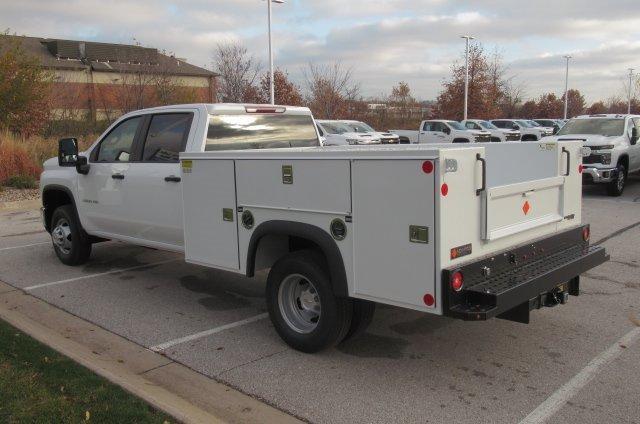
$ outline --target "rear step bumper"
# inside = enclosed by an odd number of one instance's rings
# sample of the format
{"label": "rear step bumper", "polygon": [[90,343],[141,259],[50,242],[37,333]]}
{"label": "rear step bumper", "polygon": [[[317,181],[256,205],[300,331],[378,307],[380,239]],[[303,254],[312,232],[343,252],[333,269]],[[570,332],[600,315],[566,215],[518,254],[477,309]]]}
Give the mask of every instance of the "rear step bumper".
{"label": "rear step bumper", "polygon": [[[590,231],[588,225],[579,227],[545,238],[539,239],[493,255],[444,270],[442,276],[442,283],[444,306],[444,315],[465,320],[478,321],[496,317],[525,323],[529,323],[529,312],[534,309],[566,302],[569,295],[577,296],[579,292],[579,275],[584,272],[607,261],[609,257],[602,246],[589,246],[588,237]],[[451,276],[457,272],[462,273],[464,284],[460,292],[455,292],[450,285]]]}

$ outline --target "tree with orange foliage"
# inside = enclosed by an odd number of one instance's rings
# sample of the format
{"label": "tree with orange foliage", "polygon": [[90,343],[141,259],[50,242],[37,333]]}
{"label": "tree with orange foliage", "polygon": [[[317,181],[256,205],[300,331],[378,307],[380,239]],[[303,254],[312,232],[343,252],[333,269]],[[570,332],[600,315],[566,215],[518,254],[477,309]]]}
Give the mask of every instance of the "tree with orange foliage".
{"label": "tree with orange foliage", "polygon": [[[300,106],[303,102],[303,98],[299,88],[296,84],[290,81],[286,72],[279,69],[274,70],[274,83],[275,103],[281,105]],[[262,103],[268,103],[270,95],[270,75],[266,72],[262,77],[260,83],[260,99]]]}
{"label": "tree with orange foliage", "polygon": [[[468,117],[476,119],[489,119],[498,117],[501,113],[499,105],[503,97],[505,82],[503,77],[504,69],[501,63],[500,55],[489,57],[485,52],[481,44],[474,44],[469,51],[469,72]],[[443,84],[443,88],[437,98],[435,113],[438,118],[459,120],[463,119],[464,90],[465,78],[465,64],[457,61],[452,66],[450,79]]]}

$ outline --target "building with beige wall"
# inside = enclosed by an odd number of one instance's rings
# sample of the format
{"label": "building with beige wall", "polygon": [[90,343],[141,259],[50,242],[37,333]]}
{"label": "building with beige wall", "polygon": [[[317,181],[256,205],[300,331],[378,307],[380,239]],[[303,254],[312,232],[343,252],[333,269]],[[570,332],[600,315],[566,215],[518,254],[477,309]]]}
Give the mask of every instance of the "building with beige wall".
{"label": "building with beige wall", "polygon": [[216,73],[188,63],[184,60],[161,52],[156,49],[140,46],[20,36],[2,35],[0,39],[0,50],[17,42],[27,54],[37,57],[44,68],[51,72],[52,84],[52,116],[62,119],[112,120],[121,114],[136,109],[171,103],[216,102]]}

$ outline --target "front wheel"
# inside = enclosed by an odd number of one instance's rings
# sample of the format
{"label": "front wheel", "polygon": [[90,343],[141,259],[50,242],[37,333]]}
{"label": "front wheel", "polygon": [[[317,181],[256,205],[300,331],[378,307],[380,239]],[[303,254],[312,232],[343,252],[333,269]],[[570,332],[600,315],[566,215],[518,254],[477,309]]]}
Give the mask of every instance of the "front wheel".
{"label": "front wheel", "polygon": [[626,168],[622,163],[617,166],[616,178],[608,184],[607,189],[608,195],[617,197],[621,196],[625,187],[626,181]]}
{"label": "front wheel", "polygon": [[277,261],[270,271],[267,281],[266,296],[268,311],[272,322],[280,337],[291,347],[302,352],[313,353],[335,345],[344,338],[350,327],[352,315],[352,305],[351,300],[334,296],[324,259],[321,255],[314,251],[305,250],[291,253]]}
{"label": "front wheel", "polygon": [[67,265],[77,265],[85,263],[88,259],[90,255],[92,246],[86,234],[83,230],[72,206],[70,205],[64,205],[59,207],[53,212],[51,220],[51,234],[54,250],[60,261]]}

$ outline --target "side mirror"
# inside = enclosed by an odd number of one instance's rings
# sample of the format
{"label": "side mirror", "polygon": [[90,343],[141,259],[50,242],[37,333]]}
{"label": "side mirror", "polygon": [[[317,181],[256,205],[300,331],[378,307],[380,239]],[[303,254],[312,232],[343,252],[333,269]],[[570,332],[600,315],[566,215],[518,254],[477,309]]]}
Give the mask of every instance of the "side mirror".
{"label": "side mirror", "polygon": [[635,145],[640,137],[639,130],[638,132],[638,127],[633,127],[632,129],[630,141],[632,145]]}
{"label": "side mirror", "polygon": [[78,158],[78,144],[76,138],[65,138],[59,140],[58,159],[58,165],[62,167],[71,167],[76,165]]}
{"label": "side mirror", "polygon": [[514,125],[513,128],[515,130],[520,130],[520,126],[518,125]]}
{"label": "side mirror", "polygon": [[443,130],[444,133],[446,134],[450,134],[451,132],[451,130],[447,127],[446,126]]}

